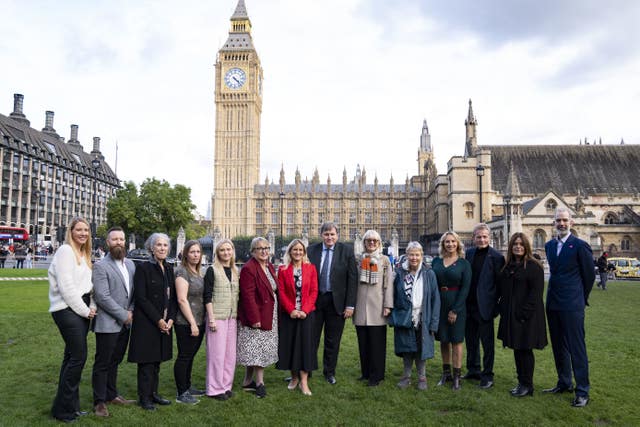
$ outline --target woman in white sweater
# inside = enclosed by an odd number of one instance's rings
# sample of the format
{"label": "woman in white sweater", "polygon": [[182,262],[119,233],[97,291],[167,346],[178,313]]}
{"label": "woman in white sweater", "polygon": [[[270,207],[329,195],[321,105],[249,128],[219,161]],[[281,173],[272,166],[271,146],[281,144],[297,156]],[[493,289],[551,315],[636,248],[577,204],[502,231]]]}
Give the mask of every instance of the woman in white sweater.
{"label": "woman in white sweater", "polygon": [[64,356],[61,367],[58,388],[51,412],[53,417],[61,421],[70,422],[87,413],[80,410],[79,397],[79,385],[83,368],[87,357],[87,335],[90,321],[96,314],[96,307],[90,298],[92,287],[91,276],[92,272],[91,253],[92,246],[89,225],[84,218],[74,218],[67,228],[65,243],[57,251],[48,270],[50,288],[49,293],[50,305],[49,309],[65,343]]}

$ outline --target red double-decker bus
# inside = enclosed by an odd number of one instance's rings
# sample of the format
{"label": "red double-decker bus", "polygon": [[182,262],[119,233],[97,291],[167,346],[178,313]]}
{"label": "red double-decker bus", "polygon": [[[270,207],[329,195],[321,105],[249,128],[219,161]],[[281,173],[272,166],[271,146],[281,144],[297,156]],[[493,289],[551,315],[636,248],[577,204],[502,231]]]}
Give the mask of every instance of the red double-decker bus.
{"label": "red double-decker bus", "polygon": [[0,226],[0,242],[5,243],[27,243],[29,240],[29,236],[28,232],[25,228],[2,226]]}

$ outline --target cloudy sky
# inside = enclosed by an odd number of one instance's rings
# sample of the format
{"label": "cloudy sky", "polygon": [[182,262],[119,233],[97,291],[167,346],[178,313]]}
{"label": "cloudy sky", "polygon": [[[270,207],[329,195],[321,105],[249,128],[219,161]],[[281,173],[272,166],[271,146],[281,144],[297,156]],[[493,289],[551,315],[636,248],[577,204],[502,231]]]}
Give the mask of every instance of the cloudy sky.
{"label": "cloudy sky", "polygon": [[[392,174],[397,184],[417,172],[416,156],[423,119],[427,118],[439,173],[445,173],[448,159],[464,152],[464,122],[470,97],[479,123],[479,144],[578,144],[580,139],[602,139],[603,144],[640,143],[639,113],[640,109],[640,2],[633,0],[456,0],[246,0],[254,40],[265,74],[261,150],[261,183],[267,175],[277,181],[281,163],[291,183],[296,166],[310,179],[316,166],[323,182],[329,174],[334,183],[340,182],[344,167],[351,178],[358,164],[365,166],[370,183],[376,174],[384,184]],[[214,66],[216,53],[226,39],[237,0],[183,0],[178,8],[176,1],[108,0],[0,0],[0,113],[7,115],[13,110],[13,93],[25,94],[24,111],[34,127],[43,128],[46,109],[55,111],[55,129],[68,139],[70,124],[79,124],[79,140],[90,152],[92,136],[100,136],[107,161],[114,167],[118,142],[118,177],[138,183],[151,176],[190,186],[199,213],[206,214],[213,186],[214,122]]]}

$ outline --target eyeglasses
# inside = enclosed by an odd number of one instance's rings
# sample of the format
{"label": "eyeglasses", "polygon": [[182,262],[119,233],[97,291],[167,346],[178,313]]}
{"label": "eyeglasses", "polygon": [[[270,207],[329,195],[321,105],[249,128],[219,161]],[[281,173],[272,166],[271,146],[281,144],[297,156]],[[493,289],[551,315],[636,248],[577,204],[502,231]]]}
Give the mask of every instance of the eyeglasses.
{"label": "eyeglasses", "polygon": [[365,239],[365,243],[378,243],[379,241],[375,239]]}
{"label": "eyeglasses", "polygon": [[258,247],[254,249],[257,251],[267,251],[271,249],[270,247]]}

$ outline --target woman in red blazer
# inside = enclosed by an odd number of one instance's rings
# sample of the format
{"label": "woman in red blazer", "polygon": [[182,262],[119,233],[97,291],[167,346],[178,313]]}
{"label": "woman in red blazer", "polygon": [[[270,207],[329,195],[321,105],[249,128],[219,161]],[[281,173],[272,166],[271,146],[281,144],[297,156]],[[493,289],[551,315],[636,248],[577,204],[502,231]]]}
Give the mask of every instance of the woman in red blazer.
{"label": "woman in red blazer", "polygon": [[295,239],[288,245],[283,264],[279,270],[278,277],[279,299],[281,310],[279,329],[278,362],[275,366],[279,369],[291,371],[291,380],[288,386],[289,390],[293,390],[299,386],[303,394],[308,396],[312,394],[308,386],[308,374],[317,368],[317,355],[315,347],[313,326],[315,306],[318,292],[317,273],[315,267],[307,258],[306,247],[301,239]]}
{"label": "woman in red blazer", "polygon": [[277,288],[276,275],[273,266],[269,261],[270,246],[268,240],[262,237],[255,237],[251,243],[251,248],[252,257],[241,269],[239,281],[240,292],[238,310],[238,320],[237,363],[246,366],[245,376],[243,382],[243,389],[247,391],[255,391],[257,398],[266,398],[266,390],[263,377],[265,367],[275,363],[278,359],[277,301],[276,296]]}

